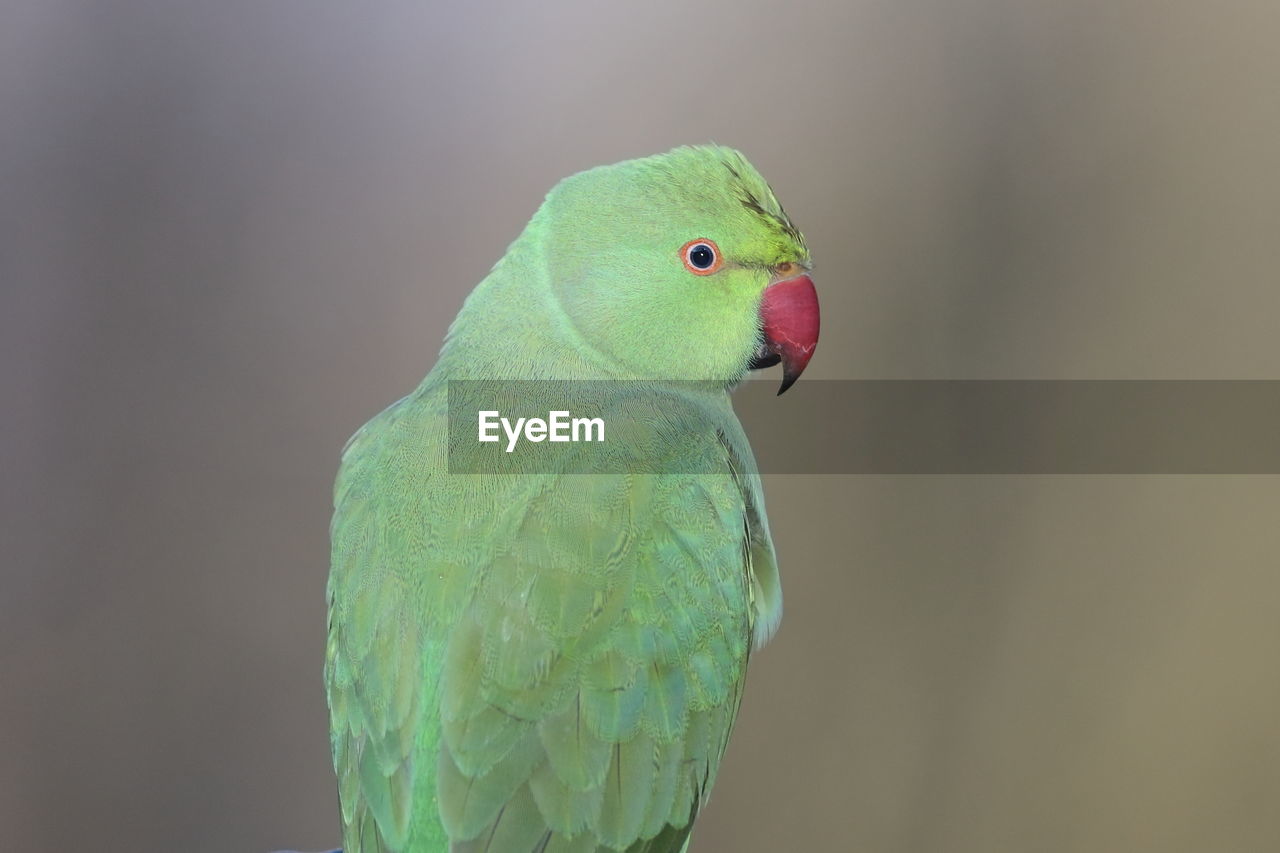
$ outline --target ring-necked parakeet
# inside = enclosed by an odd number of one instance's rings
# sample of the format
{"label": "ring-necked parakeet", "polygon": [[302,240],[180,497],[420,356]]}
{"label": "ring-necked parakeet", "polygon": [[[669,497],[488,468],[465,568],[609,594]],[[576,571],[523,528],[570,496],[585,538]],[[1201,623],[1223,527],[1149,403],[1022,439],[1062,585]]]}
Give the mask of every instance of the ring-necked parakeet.
{"label": "ring-necked parakeet", "polygon": [[[510,249],[468,298],[449,331],[437,364],[417,389],[366,424],[348,442],[335,488],[326,680],[346,853],[397,851],[682,851],[711,788],[741,699],[749,651],[772,636],[781,615],[781,591],[759,480],[749,446],[727,399],[749,369],[783,362],[785,391],[805,367],[817,343],[818,310],[805,243],[758,172],[736,150],[702,145],[586,171],[558,183]],[[662,475],[611,471],[607,443],[600,445],[599,474],[450,474],[447,462],[447,384],[450,379],[591,379],[712,380],[713,390],[693,404],[679,440],[665,442]]]}

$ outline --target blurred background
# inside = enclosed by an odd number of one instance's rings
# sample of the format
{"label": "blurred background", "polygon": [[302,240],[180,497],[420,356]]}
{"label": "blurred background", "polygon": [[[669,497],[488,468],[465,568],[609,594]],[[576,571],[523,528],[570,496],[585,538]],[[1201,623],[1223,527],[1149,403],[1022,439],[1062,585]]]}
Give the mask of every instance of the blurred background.
{"label": "blurred background", "polygon": [[[923,0],[487,4],[17,0],[0,12],[0,680],[0,817],[6,850],[260,851],[330,847],[340,839],[321,676],[331,483],[344,439],[429,370],[453,314],[558,179],[583,168],[710,139],[741,148],[766,175],[813,248],[823,306],[823,342],[807,378],[1280,378],[1280,7],[1275,2]],[[1280,479],[1274,477],[770,476],[765,487],[788,600],[781,634],[753,663],[746,700],[714,797],[695,834],[695,851],[1271,851],[1280,840]]]}

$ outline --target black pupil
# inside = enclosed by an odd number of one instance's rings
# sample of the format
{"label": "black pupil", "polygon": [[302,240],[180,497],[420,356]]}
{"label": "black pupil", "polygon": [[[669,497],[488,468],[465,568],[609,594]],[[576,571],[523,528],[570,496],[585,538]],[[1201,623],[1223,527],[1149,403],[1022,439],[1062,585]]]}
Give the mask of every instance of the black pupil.
{"label": "black pupil", "polygon": [[692,265],[699,269],[706,269],[712,266],[714,262],[714,254],[711,248],[704,244],[698,244],[691,249],[689,255],[689,259]]}

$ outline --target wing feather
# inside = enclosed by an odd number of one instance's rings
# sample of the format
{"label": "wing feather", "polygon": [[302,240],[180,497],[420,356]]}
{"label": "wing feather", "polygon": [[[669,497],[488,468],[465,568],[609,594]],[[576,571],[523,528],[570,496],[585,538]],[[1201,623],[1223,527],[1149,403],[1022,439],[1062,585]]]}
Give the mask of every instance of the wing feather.
{"label": "wing feather", "polygon": [[514,476],[444,475],[441,405],[395,406],[356,435],[348,446],[335,495],[327,679],[347,853],[374,851],[681,851],[714,779],[741,697],[751,640],[777,576],[746,444],[715,430],[683,431],[705,439],[666,443],[670,453],[686,455],[665,468],[701,473]]}

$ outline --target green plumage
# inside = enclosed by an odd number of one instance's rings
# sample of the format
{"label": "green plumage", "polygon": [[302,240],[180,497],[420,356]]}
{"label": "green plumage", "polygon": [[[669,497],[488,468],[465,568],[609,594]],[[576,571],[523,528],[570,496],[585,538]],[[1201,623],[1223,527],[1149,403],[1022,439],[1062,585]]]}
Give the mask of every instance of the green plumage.
{"label": "green plumage", "polygon": [[[367,423],[348,443],[336,487],[326,675],[346,853],[381,851],[681,851],[708,796],[741,698],[749,650],[771,634],[780,616],[781,596],[755,462],[727,398],[759,343],[758,304],[774,265],[808,262],[804,245],[760,177],[735,151],[705,146],[582,173],[561,183],[458,315],[438,364],[417,390]],[[602,454],[595,474],[449,474],[446,456],[448,379],[712,379],[716,389],[674,384],[668,393],[683,395],[678,423],[662,422],[661,470],[700,473],[624,474]],[[679,260],[679,248],[693,237],[716,240],[727,265],[717,276],[693,277]]]}

